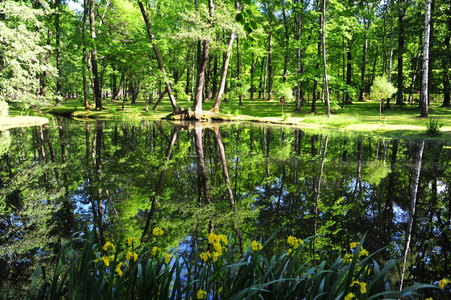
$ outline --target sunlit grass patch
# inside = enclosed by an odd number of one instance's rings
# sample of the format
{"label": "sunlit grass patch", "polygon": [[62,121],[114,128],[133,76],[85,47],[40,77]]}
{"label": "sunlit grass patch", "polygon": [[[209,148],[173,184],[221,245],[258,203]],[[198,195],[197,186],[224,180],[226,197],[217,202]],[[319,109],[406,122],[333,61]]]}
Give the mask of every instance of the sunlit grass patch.
{"label": "sunlit grass patch", "polygon": [[342,115],[333,115],[329,117],[325,116],[317,116],[313,115],[307,117],[302,120],[303,123],[309,123],[339,127],[343,127],[354,124],[359,124],[362,122],[361,121],[360,117],[356,116]]}

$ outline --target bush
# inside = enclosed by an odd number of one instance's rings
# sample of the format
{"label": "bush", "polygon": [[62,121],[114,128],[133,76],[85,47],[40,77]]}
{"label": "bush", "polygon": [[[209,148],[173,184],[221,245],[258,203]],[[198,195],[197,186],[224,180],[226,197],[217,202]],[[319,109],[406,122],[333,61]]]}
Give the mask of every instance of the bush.
{"label": "bush", "polygon": [[388,80],[383,77],[379,76],[377,76],[374,80],[374,82],[371,88],[371,98],[373,99],[380,100],[384,100],[391,97],[391,96],[397,92],[397,88],[394,87]]}
{"label": "bush", "polygon": [[439,123],[439,119],[430,117],[429,119],[429,123],[427,125],[427,129],[425,132],[426,135],[432,137],[436,137],[441,135],[442,133],[440,129],[443,125],[444,124]]}
{"label": "bush", "polygon": [[7,117],[8,115],[8,104],[4,101],[0,100],[0,117]]}
{"label": "bush", "polygon": [[84,298],[103,299],[263,299],[366,299],[377,294],[374,298],[410,298],[415,296],[419,290],[427,288],[437,288],[437,286],[416,284],[401,291],[391,291],[386,278],[387,272],[398,264],[398,260],[390,260],[382,267],[374,259],[375,253],[370,254],[362,247],[363,241],[351,243],[351,249],[343,255],[339,254],[335,260],[312,261],[313,238],[303,240],[290,236],[287,240],[287,251],[279,256],[265,257],[262,252],[268,242],[264,243],[254,240],[250,242],[245,253],[241,255],[232,245],[232,238],[212,233],[208,235],[208,245],[203,245],[205,251],[200,253],[196,245],[187,258],[174,251],[165,252],[158,246],[158,235],[164,234],[161,229],[155,228],[156,241],[154,245],[143,245],[135,238],[128,238],[126,242],[115,245],[109,242],[102,246],[94,243],[94,237],[81,241],[84,247],[78,252],[74,247],[74,242],[69,242],[62,247],[55,267],[50,273],[42,267],[37,269],[32,277],[30,299],[80,299]]}

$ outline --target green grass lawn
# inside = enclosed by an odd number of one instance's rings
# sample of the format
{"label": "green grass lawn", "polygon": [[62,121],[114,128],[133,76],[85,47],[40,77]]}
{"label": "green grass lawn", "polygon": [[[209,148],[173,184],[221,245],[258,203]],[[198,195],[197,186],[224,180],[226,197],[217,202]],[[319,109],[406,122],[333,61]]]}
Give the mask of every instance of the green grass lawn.
{"label": "green grass lawn", "polygon": [[[244,99],[242,107],[237,100],[222,103],[221,108],[222,117],[226,120],[259,122],[300,126],[306,129],[328,129],[344,131],[369,132],[386,136],[401,137],[422,135],[426,131],[430,118],[419,118],[420,109],[409,104],[398,106],[392,104],[390,109],[386,109],[380,119],[379,114],[379,101],[354,102],[343,109],[337,108],[328,119],[326,115],[325,103],[317,103],[317,115],[310,113],[310,106],[301,107],[301,112],[295,112],[293,102],[287,104],[282,107],[278,100],[254,100]],[[90,111],[85,110],[82,101],[77,99],[63,101],[63,107],[50,107],[41,109],[42,113],[66,115],[76,118],[99,118],[132,120],[155,119],[160,119],[170,114],[172,110],[169,100],[165,97],[158,107],[156,112],[152,111],[153,104],[149,104],[149,111],[145,112],[145,100],[140,100],[132,105],[128,101],[124,103],[124,110],[122,101],[103,100],[104,111],[95,111],[93,105]],[[451,108],[440,108],[441,102],[432,102],[429,108],[429,116],[434,119],[438,118],[438,123],[442,125],[440,139],[451,140]],[[178,100],[178,105],[184,108],[189,108],[193,104],[185,100]],[[213,106],[214,101],[204,102],[204,110],[208,110]]]}

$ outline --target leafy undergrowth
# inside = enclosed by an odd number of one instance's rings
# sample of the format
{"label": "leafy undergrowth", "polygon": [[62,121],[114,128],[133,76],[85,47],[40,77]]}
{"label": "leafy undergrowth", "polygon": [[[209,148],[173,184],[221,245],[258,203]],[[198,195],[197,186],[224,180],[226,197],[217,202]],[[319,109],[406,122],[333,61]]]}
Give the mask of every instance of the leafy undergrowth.
{"label": "leafy undergrowth", "polygon": [[[388,272],[399,264],[399,260],[390,260],[383,266],[379,265],[374,258],[377,252],[369,254],[363,247],[363,241],[352,243],[350,249],[343,255],[337,253],[336,259],[312,260],[312,238],[300,239],[290,236],[287,241],[287,251],[279,256],[265,257],[262,253],[268,242],[262,243],[256,240],[251,241],[243,255],[232,244],[232,238],[212,233],[208,235],[208,243],[196,246],[186,255],[182,255],[176,251],[165,251],[158,247],[158,237],[164,233],[161,228],[154,228],[154,245],[142,244],[135,237],[115,244],[108,242],[103,245],[95,244],[92,236],[85,240],[74,240],[64,245],[59,254],[58,262],[52,270],[38,268],[32,277],[30,299],[224,299],[420,299],[425,298],[424,293],[446,296],[444,286],[450,282],[445,279],[440,283],[442,290],[436,285],[415,284],[400,291],[391,289],[386,278]],[[77,250],[74,245],[82,243],[82,249]]]}

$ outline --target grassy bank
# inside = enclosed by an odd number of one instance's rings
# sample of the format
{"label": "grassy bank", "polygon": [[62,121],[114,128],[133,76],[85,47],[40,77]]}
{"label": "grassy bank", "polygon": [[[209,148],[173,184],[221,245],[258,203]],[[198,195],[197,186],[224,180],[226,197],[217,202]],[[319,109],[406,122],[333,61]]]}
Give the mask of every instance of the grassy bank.
{"label": "grassy bank", "polygon": [[[223,103],[221,109],[221,117],[225,120],[260,122],[279,124],[284,124],[300,126],[304,128],[315,128],[362,132],[368,132],[393,137],[404,137],[421,135],[426,129],[431,119],[427,118],[419,118],[420,112],[419,108],[408,104],[401,106],[392,105],[390,109],[386,109],[380,118],[379,113],[379,101],[355,102],[344,109],[336,109],[328,119],[325,115],[325,107],[323,103],[318,103],[317,115],[310,114],[310,106],[301,107],[301,112],[294,112],[294,103],[289,103],[283,106],[276,100],[253,100],[245,99],[242,106],[235,100]],[[144,119],[162,119],[173,111],[169,102],[166,98],[161,102],[156,111],[152,110],[153,104],[149,104],[149,112],[145,111],[145,101],[141,100],[132,105],[128,102],[103,100],[104,111],[95,111],[93,106],[90,111],[85,110],[80,99],[65,100],[62,107],[52,107],[40,109],[42,113],[64,115],[79,118],[131,119],[135,120]],[[443,125],[440,130],[442,134],[438,138],[451,141],[451,108],[440,108],[441,102],[432,102],[429,108],[429,117]],[[191,102],[185,101],[178,101],[179,106],[186,108],[192,106]],[[204,110],[209,110],[213,105],[213,101],[204,103]]]}

